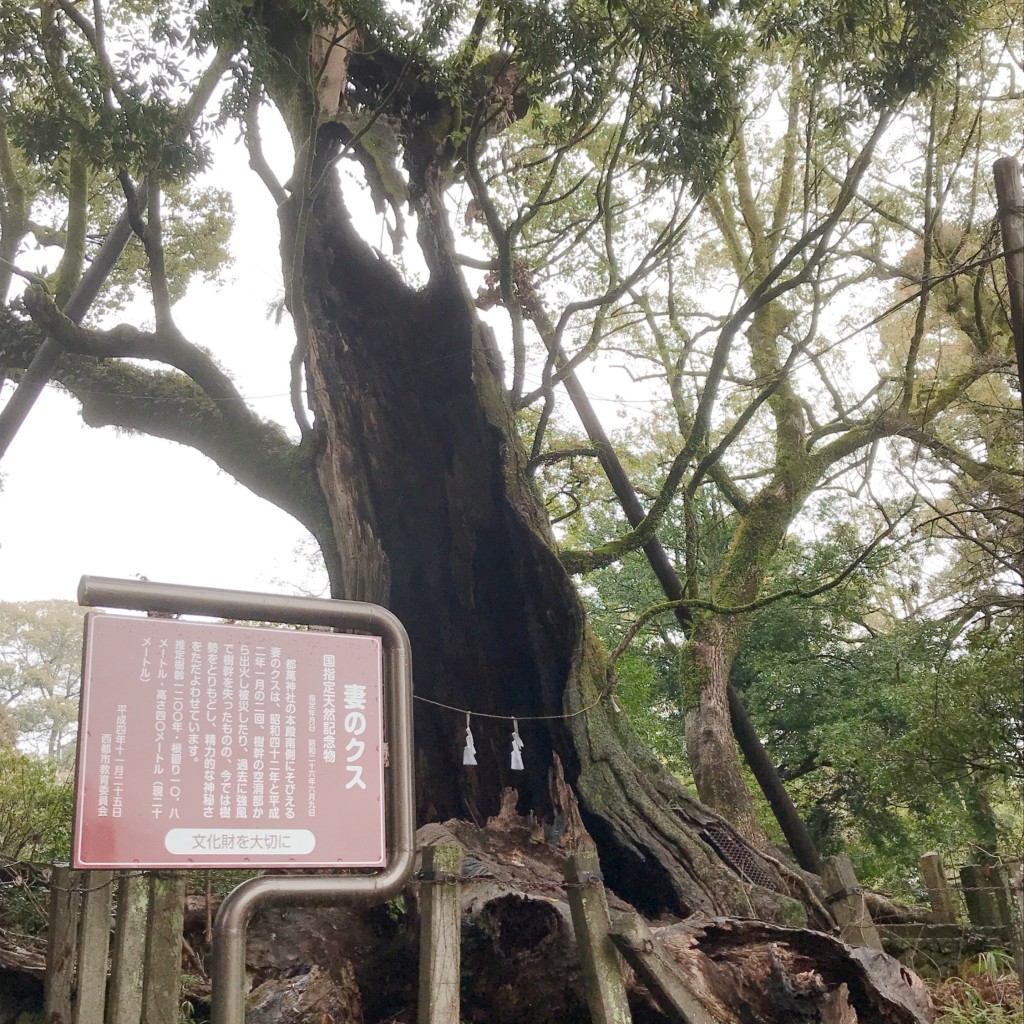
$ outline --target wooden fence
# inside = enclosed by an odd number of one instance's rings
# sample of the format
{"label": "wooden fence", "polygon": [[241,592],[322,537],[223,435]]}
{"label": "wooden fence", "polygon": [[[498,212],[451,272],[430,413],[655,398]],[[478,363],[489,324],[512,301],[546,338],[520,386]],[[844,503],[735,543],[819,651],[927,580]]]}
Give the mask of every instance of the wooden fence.
{"label": "wooden fence", "polygon": [[[652,992],[667,1014],[683,1024],[714,1024],[715,1018],[698,997],[683,971],[657,940],[639,915],[625,912],[611,919],[596,852],[580,852],[566,858],[565,883],[581,968],[585,996],[594,1024],[629,1024],[632,1019],[626,996],[624,969],[627,964]],[[448,1024],[459,1019],[460,941],[461,918],[459,889],[462,848],[457,844],[441,844],[423,850],[420,952],[420,992],[418,1024]],[[844,940],[852,944],[883,948],[848,857],[844,855],[826,859],[823,879]]]}
{"label": "wooden fence", "polygon": [[1024,875],[1020,861],[1016,860],[966,864],[959,867],[954,882],[950,881],[939,853],[932,851],[921,856],[920,869],[927,889],[936,927],[959,927],[965,914],[970,931],[988,947],[1005,948],[1012,954],[1019,976],[1024,984]]}
{"label": "wooden fence", "polygon": [[180,1014],[181,954],[186,875],[182,872],[149,872],[76,871],[66,867],[56,867],[51,880],[46,973],[44,979],[44,1008],[47,1024],[178,1024]]}
{"label": "wooden fence", "polygon": [[[80,872],[64,867],[54,869],[50,898],[50,927],[44,995],[47,1024],[178,1024],[180,1007],[182,931],[186,873],[182,872]],[[679,968],[637,914],[610,915],[596,853],[580,852],[566,858],[565,883],[586,998],[594,1024],[628,1024],[631,1020],[623,973],[627,964],[654,994],[666,1012],[685,1024],[712,1024],[713,1020]],[[448,1024],[459,1019],[461,942],[460,886],[463,850],[457,843],[441,843],[422,850],[419,1024]],[[971,929],[1012,950],[1021,964],[1021,913],[1014,865],[966,865],[958,875]],[[890,925],[876,928],[848,857],[842,855],[824,860],[822,878],[842,937],[851,944],[881,949],[883,936],[889,944],[898,930]],[[928,929],[960,931],[958,898],[936,853],[921,858],[921,870],[931,900],[934,925],[914,925],[913,942],[925,943]]]}

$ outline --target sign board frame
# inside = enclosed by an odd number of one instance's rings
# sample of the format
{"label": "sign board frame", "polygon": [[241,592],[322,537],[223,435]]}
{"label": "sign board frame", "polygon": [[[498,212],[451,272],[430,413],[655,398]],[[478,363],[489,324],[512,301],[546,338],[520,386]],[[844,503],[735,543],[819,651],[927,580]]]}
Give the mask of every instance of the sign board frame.
{"label": "sign board frame", "polygon": [[[79,603],[86,607],[147,612],[156,616],[193,615],[223,620],[332,628],[350,634],[379,639],[381,646],[383,713],[383,741],[382,745],[384,812],[384,856],[381,864],[364,875],[345,875],[351,879],[367,878],[387,884],[396,867],[408,874],[414,842],[414,830],[411,648],[406,630],[391,612],[375,604],[139,581],[87,576],[81,578],[78,593]],[[262,858],[260,863],[246,866],[273,866]],[[235,866],[218,859],[216,867]],[[191,863],[182,863],[181,869],[196,867]],[[288,860],[286,867],[303,866]],[[345,867],[352,866],[334,862],[334,866]]]}
{"label": "sign board frame", "polygon": [[330,627],[381,637],[384,651],[385,735],[389,755],[385,781],[386,866],[365,873],[264,875],[250,879],[235,888],[221,904],[214,927],[212,1015],[213,1024],[244,1024],[245,948],[248,922],[258,910],[274,901],[326,905],[346,897],[382,902],[400,894],[412,873],[415,854],[412,718],[412,665],[409,638],[400,621],[386,609],[370,604],[84,576],[77,591],[80,605],[135,610],[161,614],[190,614],[230,619]]}
{"label": "sign board frame", "polygon": [[341,868],[381,867],[385,862],[385,823],[382,641],[373,636],[89,612],[85,625],[72,862],[77,869],[259,868],[268,867]]}

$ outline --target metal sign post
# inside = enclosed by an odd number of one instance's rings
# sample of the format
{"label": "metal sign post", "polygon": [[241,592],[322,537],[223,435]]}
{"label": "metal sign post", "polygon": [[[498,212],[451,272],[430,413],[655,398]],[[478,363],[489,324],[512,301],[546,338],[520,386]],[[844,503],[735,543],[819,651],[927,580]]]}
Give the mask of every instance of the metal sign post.
{"label": "metal sign post", "polygon": [[[380,758],[363,757],[369,744],[363,737],[364,727],[372,727],[373,688],[363,666],[357,684],[368,708],[358,710],[359,718],[350,720],[352,748],[360,754],[350,765],[346,760],[344,705],[341,701],[341,722],[335,717],[334,742],[335,764],[340,756],[345,769],[360,768],[360,781],[369,782],[377,765],[382,779],[384,849],[381,857],[373,837],[353,849],[331,847],[329,834],[322,841],[306,820],[301,827],[292,827],[296,819],[281,819],[279,801],[275,818],[261,817],[255,829],[250,818],[241,829],[237,817],[232,817],[230,827],[214,828],[219,812],[217,785],[222,784],[236,816],[239,805],[236,752],[232,751],[234,770],[222,766],[219,779],[215,767],[213,817],[201,818],[210,808],[206,775],[195,775],[190,798],[197,802],[190,821],[170,829],[171,792],[162,784],[158,806],[151,778],[148,794],[158,852],[132,857],[122,834],[111,829],[113,792],[110,772],[119,735],[129,736],[130,700],[115,697],[111,710],[109,694],[97,702],[113,725],[96,737],[89,737],[87,722],[80,735],[102,767],[106,758],[107,782],[102,784],[100,775],[88,780],[79,772],[75,854],[120,865],[127,857],[136,868],[158,856],[164,858],[160,866],[194,867],[199,862],[219,865],[298,866],[322,863],[345,867],[380,866],[366,873],[337,876],[265,876],[249,879],[231,892],[220,907],[215,926],[212,1012],[213,1024],[244,1024],[244,944],[248,923],[257,910],[271,902],[326,904],[347,896],[382,901],[394,896],[404,887],[413,867],[414,843],[411,655],[407,634],[395,615],[378,606],[355,602],[285,596],[83,576],[78,595],[81,605],[136,610],[166,615],[187,614],[272,623],[324,626],[351,631],[362,636],[334,636],[334,641],[350,644],[366,661],[366,641],[379,640],[383,680]],[[173,725],[176,711],[183,715],[180,732],[188,735],[187,717],[193,695],[179,707],[173,684],[173,643],[184,639],[174,630],[192,630],[195,624],[143,619],[126,631],[135,652],[128,657],[137,687],[140,673],[156,673],[160,647],[156,646],[152,659],[145,652],[162,639],[166,641],[169,684],[151,716],[148,703],[144,719],[154,745]],[[232,649],[230,690],[224,690],[224,654],[208,676],[214,710],[206,733],[199,724],[200,743],[204,735],[220,736],[219,743],[232,747],[238,742],[238,707],[237,658],[243,645],[251,652],[264,632],[254,627],[230,627]],[[307,674],[315,664],[319,683],[326,686],[329,660],[337,656],[329,650],[331,634],[296,633],[293,637],[306,638]],[[101,626],[91,648],[101,673],[107,673],[106,688],[117,690],[120,656],[102,632],[111,627]],[[197,635],[186,641],[186,653],[197,643],[199,656],[225,641]],[[79,827],[91,813],[101,835],[78,839]],[[324,744],[324,705],[321,701],[315,719],[316,742]],[[284,770],[289,749],[283,731],[279,773]],[[282,640],[280,657],[287,686],[287,658]],[[287,715],[289,690],[281,698],[282,715]],[[246,704],[252,712],[255,698],[251,685]],[[299,676],[300,655],[294,652],[295,678]],[[231,731],[226,730],[224,713],[231,711]],[[298,717],[298,690],[290,695]],[[179,800],[184,799],[185,777],[181,777]],[[284,799],[283,780],[279,775],[280,799]],[[198,631],[219,628],[197,624]],[[103,844],[114,835],[113,848]],[[226,692],[232,694],[228,710]]]}

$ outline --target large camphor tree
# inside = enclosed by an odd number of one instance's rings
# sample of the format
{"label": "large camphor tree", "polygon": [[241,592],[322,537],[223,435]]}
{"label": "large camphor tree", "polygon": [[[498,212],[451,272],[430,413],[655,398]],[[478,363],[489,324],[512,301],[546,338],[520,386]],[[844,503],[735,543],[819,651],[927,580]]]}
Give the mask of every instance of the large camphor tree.
{"label": "large camphor tree", "polygon": [[[318,539],[335,596],[384,603],[407,625],[415,655],[418,814],[421,821],[494,814],[504,786],[516,787],[521,811],[554,817],[548,768],[559,757],[612,886],[641,908],[787,917],[801,889],[765,849],[730,731],[726,686],[748,608],[761,598],[767,560],[818,485],[884,437],[904,436],[990,482],[989,469],[931,429],[974,382],[1006,369],[1008,335],[995,300],[985,334],[952,377],[920,387],[928,308],[900,371],[856,400],[831,388],[833,407],[819,423],[798,387],[804,365],[827,362],[817,328],[839,252],[872,217],[868,186],[875,156],[905,107],[946,77],[962,49],[980,38],[976,3],[582,4],[511,2],[395,4],[214,2],[196,12],[170,4],[83,6],[59,0],[3,14],[0,284],[12,297],[4,314],[3,368],[17,380],[45,334],[63,351],[52,377],[80,400],[86,423],[133,429],[195,447],[255,493],[294,515]],[[680,609],[691,640],[679,672],[689,704],[688,755],[704,807],[640,746],[610,693],[605,651],[590,632],[571,576],[653,541],[659,516],[673,500],[689,503],[711,481],[737,513],[728,560],[704,596],[683,572]],[[176,328],[172,308],[201,241],[213,251],[223,226],[216,203],[199,203],[188,179],[204,162],[198,114],[222,74],[221,116],[240,126],[253,168],[277,204],[286,307],[296,334],[290,385],[298,437],[254,414],[205,348]],[[577,400],[603,463],[615,475],[615,455],[591,417],[574,371],[589,355],[640,333],[658,354],[673,397],[679,447],[650,516],[618,481],[634,530],[595,552],[559,551],[533,471],[553,455],[543,440],[559,383]],[[151,331],[64,315],[99,233],[115,219],[123,202],[134,238],[113,284],[146,281],[154,299]],[[695,333],[675,304],[674,283],[694,275],[704,231],[723,238],[738,289]],[[758,101],[785,120],[780,179],[757,184],[745,127]],[[461,717],[452,708],[517,718],[529,755],[526,772],[508,769],[509,721],[479,717],[472,723],[482,772],[462,767]],[[295,153],[290,178],[276,180],[262,150],[259,118],[269,102],[283,119]],[[721,456],[755,422],[769,456],[738,481]],[[59,268],[41,281],[23,256],[30,240],[61,245]],[[358,209],[370,198],[386,219],[395,252],[359,229]],[[924,224],[925,258],[936,264],[936,216]],[[10,286],[17,265],[30,276],[22,293]]]}

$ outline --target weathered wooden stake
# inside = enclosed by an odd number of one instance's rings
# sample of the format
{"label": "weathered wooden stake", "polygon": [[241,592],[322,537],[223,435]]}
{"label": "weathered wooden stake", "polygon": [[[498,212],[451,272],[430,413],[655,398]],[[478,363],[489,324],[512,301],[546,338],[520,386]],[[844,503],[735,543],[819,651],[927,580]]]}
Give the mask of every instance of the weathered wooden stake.
{"label": "weathered wooden stake", "polygon": [[1012,924],[1011,933],[1012,950],[1022,991],[1024,991],[1024,868],[1019,860],[1012,859],[1005,862],[1004,867],[1007,886],[1008,910]]}
{"label": "weathered wooden stake", "polygon": [[1021,985],[1021,990],[1024,991],[1024,867],[1019,860],[1007,860],[1004,865],[1007,873],[1007,895],[1010,901],[1009,911],[1013,925],[1014,958],[1017,965],[1017,979]]}
{"label": "weathered wooden stake", "polygon": [[919,861],[923,879],[927,888],[934,917],[936,923],[956,923],[957,917],[947,879],[940,854],[933,850],[922,855]]}
{"label": "weathered wooden stake", "polygon": [[582,851],[567,857],[565,868],[569,904],[579,953],[586,996],[594,1024],[631,1024],[632,1019],[627,1000],[620,958],[609,935],[610,926],[608,906],[597,855],[595,851]]}
{"label": "weathered wooden stake", "polygon": [[111,954],[111,975],[106,1014],[106,1024],[139,1024],[141,1017],[146,939],[148,922],[149,882],[148,877],[136,872],[119,872],[117,876],[115,929]]}
{"label": "weathered wooden stake", "polygon": [[442,843],[422,849],[421,921],[418,1020],[419,1024],[456,1024],[460,1018],[461,912],[459,879],[464,851],[459,844]]}
{"label": "weathered wooden stake", "polygon": [[78,938],[77,979],[72,1019],[74,1024],[102,1024],[104,1019],[111,923],[112,871],[88,871],[81,873],[81,915]]}
{"label": "weathered wooden stake", "polygon": [[51,878],[46,969],[44,979],[44,1011],[47,1024],[72,1024],[72,994],[76,960],[79,907],[78,874],[68,866],[54,867]]}
{"label": "weathered wooden stake", "polygon": [[609,934],[613,942],[646,985],[653,991],[664,1008],[673,1011],[681,1024],[715,1024],[716,1019],[693,994],[677,964],[654,937],[645,922],[637,914],[626,913],[617,916],[613,922]]}
{"label": "weathered wooden stake", "polygon": [[1012,955],[1019,976],[1024,980],[1024,923],[1012,891],[1010,868],[1004,865],[993,865],[987,869],[987,875],[995,903],[998,916],[1005,933],[1007,944]]}
{"label": "weathered wooden stake", "polygon": [[142,1007],[142,1024],[178,1024],[181,992],[181,960],[186,879],[186,872],[154,872],[149,879],[149,907],[146,936]]}
{"label": "weathered wooden stake", "polygon": [[974,864],[961,866],[960,873],[962,886],[970,923],[977,928],[999,928],[1002,922],[992,885],[981,866]]}
{"label": "weathered wooden stake", "polygon": [[839,854],[822,860],[822,880],[829,895],[827,901],[835,914],[843,940],[851,944],[881,950],[882,943],[869,913],[864,895],[856,877],[850,857],[846,854]]}

